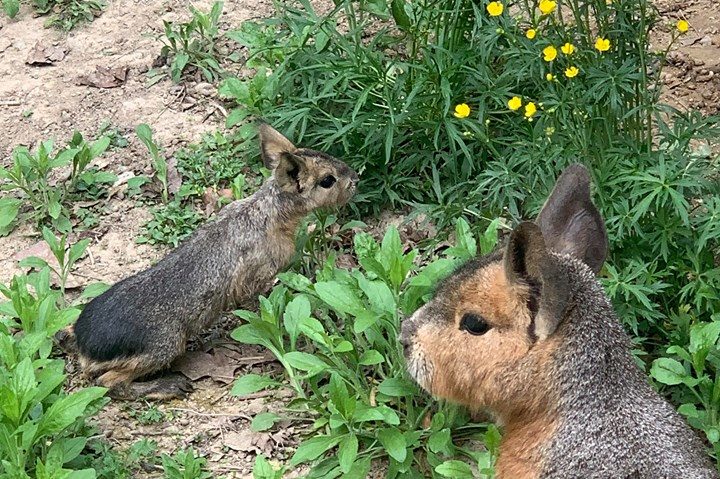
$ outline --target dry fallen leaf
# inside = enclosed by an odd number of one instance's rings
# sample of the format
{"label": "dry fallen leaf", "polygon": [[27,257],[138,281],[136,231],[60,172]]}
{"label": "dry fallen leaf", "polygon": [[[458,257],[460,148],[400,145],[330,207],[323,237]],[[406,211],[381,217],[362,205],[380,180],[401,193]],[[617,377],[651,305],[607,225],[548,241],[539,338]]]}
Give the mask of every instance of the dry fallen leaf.
{"label": "dry fallen leaf", "polygon": [[173,365],[172,370],[180,372],[190,379],[194,381],[204,377],[209,377],[216,381],[226,384],[230,383],[235,379],[234,372],[241,365],[233,359],[220,352],[213,354],[197,351],[190,351],[179,358]]}
{"label": "dry fallen leaf", "polygon": [[177,160],[175,157],[171,157],[167,162],[167,170],[168,192],[173,195],[177,193],[180,189],[182,182],[182,178],[180,174],[177,169]]}
{"label": "dry fallen leaf", "polygon": [[85,75],[79,77],[77,81],[77,85],[85,85],[100,88],[113,88],[118,87],[125,83],[129,69],[126,67],[108,67],[96,66],[95,72]]}
{"label": "dry fallen leaf", "polygon": [[254,452],[258,454],[267,454],[272,451],[271,437],[269,433],[261,432],[256,432],[249,429],[245,429],[238,431],[232,431],[224,435],[224,445],[233,450],[244,452]]}
{"label": "dry fallen leaf", "polygon": [[40,66],[47,65],[51,65],[64,59],[67,52],[67,49],[63,46],[51,46],[43,45],[39,40],[30,52],[26,62],[29,65],[36,65]]}

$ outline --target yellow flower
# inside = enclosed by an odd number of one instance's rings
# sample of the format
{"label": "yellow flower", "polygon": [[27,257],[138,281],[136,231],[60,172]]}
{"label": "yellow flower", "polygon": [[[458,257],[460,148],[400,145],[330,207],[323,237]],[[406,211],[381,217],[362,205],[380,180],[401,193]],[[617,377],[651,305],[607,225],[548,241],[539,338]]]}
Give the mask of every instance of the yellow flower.
{"label": "yellow flower", "polygon": [[566,69],[565,70],[565,76],[569,78],[573,78],[578,75],[579,71],[578,67],[572,66]]}
{"label": "yellow flower", "polygon": [[515,111],[519,109],[522,105],[522,101],[520,97],[515,96],[508,101],[508,106],[511,110]]}
{"label": "yellow flower", "polygon": [[555,10],[557,5],[556,1],[552,0],[541,0],[539,4],[539,8],[544,15],[547,15],[551,13]]}
{"label": "yellow flower", "polygon": [[595,43],[595,47],[598,51],[603,52],[608,51],[610,48],[610,40],[608,39],[603,39],[602,37],[598,37]]}
{"label": "yellow flower", "polygon": [[612,5],[613,1],[614,0],[606,0],[606,4],[607,6]]}
{"label": "yellow flower", "polygon": [[574,53],[575,51],[575,46],[570,43],[565,43],[561,48],[562,53],[566,55],[570,55]]}
{"label": "yellow flower", "polygon": [[553,61],[557,56],[557,51],[555,47],[551,45],[543,49],[544,60],[548,62]]}
{"label": "yellow flower", "polygon": [[462,103],[455,106],[455,110],[453,114],[456,117],[461,119],[463,118],[467,118],[470,114],[471,110],[469,106],[464,103]]}
{"label": "yellow flower", "polygon": [[680,20],[678,21],[676,26],[678,31],[681,33],[685,33],[688,31],[689,27],[689,23],[685,20]]}
{"label": "yellow flower", "polygon": [[488,12],[491,16],[498,16],[502,14],[504,7],[502,3],[497,1],[493,1],[488,4],[486,8]]}
{"label": "yellow flower", "polygon": [[554,80],[555,77],[554,76],[552,73],[547,73],[545,77],[547,81],[551,81]]}
{"label": "yellow flower", "polygon": [[535,114],[537,110],[536,105],[532,102],[530,102],[525,105],[525,112],[524,114],[526,118],[531,119]]}
{"label": "yellow flower", "polygon": [[526,31],[525,36],[529,39],[531,40],[535,38],[536,36],[536,30],[534,29],[530,29]]}

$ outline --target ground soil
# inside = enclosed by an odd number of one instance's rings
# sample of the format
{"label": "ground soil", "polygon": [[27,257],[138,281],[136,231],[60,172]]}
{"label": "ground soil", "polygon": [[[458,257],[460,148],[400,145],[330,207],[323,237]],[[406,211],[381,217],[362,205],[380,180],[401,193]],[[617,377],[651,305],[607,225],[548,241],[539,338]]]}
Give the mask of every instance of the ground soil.
{"label": "ground soil", "polygon": [[[8,165],[10,153],[16,145],[33,145],[40,139],[55,138],[58,144],[64,144],[76,129],[93,138],[104,120],[127,135],[129,146],[106,153],[95,166],[119,174],[150,174],[149,155],[132,132],[140,122],[152,125],[157,142],[170,154],[185,144],[198,141],[202,133],[223,127],[224,113],[213,90],[200,80],[176,86],[167,79],[149,87],[146,73],[159,54],[163,20],[175,20],[187,17],[187,2],[171,0],[109,0],[107,9],[94,21],[68,34],[43,28],[44,18],[35,18],[26,5],[14,21],[0,15],[0,164]],[[206,457],[213,474],[230,478],[249,477],[255,455],[259,452],[281,462],[289,456],[300,432],[286,422],[266,433],[253,433],[249,427],[250,419],[260,412],[280,410],[290,396],[286,390],[241,400],[229,395],[229,378],[251,370],[271,370],[277,367],[261,349],[242,347],[227,338],[234,322],[228,317],[193,345],[192,359],[196,390],[186,399],[157,405],[164,417],[157,423],[145,424],[141,417],[148,404],[112,402],[98,415],[97,427],[113,446],[123,448],[145,436],[157,441],[160,451],[169,453],[191,444]],[[692,29],[679,40],[663,73],[665,102],[682,109],[697,108],[708,114],[720,114],[720,4],[715,0],[657,0],[657,6],[664,21],[654,34],[653,48],[665,49],[677,19],[688,19]],[[164,254],[165,248],[135,243],[149,217],[148,208],[128,199],[115,197],[103,205],[100,224],[84,235],[93,239],[88,254],[79,264],[71,285],[77,288],[95,281],[114,282],[148,266]],[[18,270],[16,261],[40,241],[36,233],[30,226],[21,226],[8,236],[0,239],[0,282],[7,283]],[[238,27],[242,21],[271,14],[272,0],[225,0],[223,29]],[[127,82],[116,88],[103,89],[78,84],[78,77],[90,74],[98,67],[129,67]],[[65,57],[50,66],[33,66],[25,63],[36,43],[66,51]],[[82,384],[72,360],[67,363],[72,385]],[[157,477],[162,474],[152,468],[141,477]],[[207,8],[211,2],[195,2],[198,7]]]}

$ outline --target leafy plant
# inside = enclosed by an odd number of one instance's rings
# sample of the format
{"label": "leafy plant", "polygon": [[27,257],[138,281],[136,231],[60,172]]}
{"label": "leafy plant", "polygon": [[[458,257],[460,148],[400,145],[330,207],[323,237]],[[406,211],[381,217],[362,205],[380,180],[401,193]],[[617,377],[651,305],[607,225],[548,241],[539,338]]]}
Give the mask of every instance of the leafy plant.
{"label": "leafy plant", "polygon": [[13,18],[17,15],[20,5],[19,0],[2,0],[2,7],[4,12],[8,17]]}
{"label": "leafy plant", "polygon": [[163,38],[164,45],[161,51],[163,57],[171,58],[170,71],[170,76],[173,82],[179,83],[184,72],[190,67],[198,69],[203,75],[207,81],[212,82],[219,78],[223,71],[218,61],[217,42],[221,35],[218,28],[218,23],[223,7],[223,1],[215,1],[209,13],[202,12],[191,5],[189,7],[192,16],[189,22],[174,24],[172,22],[164,21],[165,38]]}
{"label": "leafy plant", "polygon": [[[25,147],[19,147],[12,151],[12,166],[4,168],[0,167],[0,191],[15,193],[15,196],[6,195],[0,199],[0,235],[8,234],[14,227],[23,205],[31,206],[31,211],[21,215],[25,219],[31,219],[40,224],[50,224],[61,232],[67,233],[72,228],[70,205],[71,201],[90,188],[94,188],[114,182],[117,178],[113,173],[99,171],[88,167],[91,161],[104,153],[109,145],[109,138],[103,137],[92,143],[87,143],[79,132],[75,132],[69,144],[57,153],[53,155],[53,140],[38,143],[34,153]],[[69,179],[62,181],[55,185],[51,184],[51,178],[66,166],[71,168]]]}
{"label": "leafy plant", "polygon": [[165,479],[207,479],[212,477],[212,474],[204,470],[205,465],[207,461],[203,458],[195,455],[195,451],[191,448],[186,450],[184,449],[179,450],[172,456],[165,454],[162,455],[162,463],[165,473]]}
{"label": "leafy plant", "polygon": [[152,164],[155,171],[155,177],[160,183],[162,187],[161,194],[163,203],[167,204],[169,200],[168,181],[168,167],[167,162],[164,157],[160,154],[160,150],[157,144],[153,141],[151,128],[146,124],[139,124],[136,129],[136,133],[139,138],[147,148],[150,154]]}
{"label": "leafy plant", "polygon": [[64,467],[79,456],[87,442],[87,437],[77,433],[82,428],[84,419],[95,412],[101,404],[106,389],[97,387],[82,389],[69,394],[61,390],[65,381],[64,360],[50,357],[53,335],[74,321],[79,315],[79,309],[58,307],[60,293],[50,288],[50,269],[46,267],[28,276],[16,276],[9,286],[0,285],[0,293],[9,300],[0,304],[0,424],[0,476],[11,478],[39,478],[62,477],[94,478],[96,473],[90,469],[71,470]]}
{"label": "leafy plant", "polygon": [[[403,477],[441,476],[463,466],[444,462],[459,453],[480,467],[480,474],[492,474],[492,453],[471,451],[456,442],[483,433],[485,426],[470,424],[466,413],[453,406],[434,403],[406,378],[402,348],[397,339],[401,315],[412,313],[431,292],[435,284],[461,261],[477,254],[477,243],[464,219],[457,222],[458,244],[444,257],[436,259],[423,268],[415,268],[416,250],[404,253],[397,229],[390,228],[380,245],[364,232],[355,236],[355,251],[361,268],[350,271],[335,268],[333,255],[317,273],[315,282],[297,273],[280,274],[281,284],[266,298],[260,297],[260,312],[236,311],[246,322],[231,333],[233,338],[244,343],[262,345],[271,351],[282,365],[297,396],[292,408],[314,419],[310,437],[302,442],[288,464],[293,467],[306,462],[315,462],[309,477],[366,477],[373,460],[388,456],[389,475]],[[277,385],[273,379],[257,375],[245,375],[233,385],[233,394],[242,395]],[[486,243],[496,236],[496,225],[483,236]],[[497,430],[491,429],[487,431],[497,444]],[[429,427],[422,424],[431,418]]]}
{"label": "leafy plant", "polygon": [[182,240],[188,236],[199,226],[203,223],[203,216],[190,206],[182,206],[177,200],[164,205],[160,206],[151,210],[153,217],[145,226],[146,233],[136,239],[137,243],[162,244],[167,244],[176,247]]}

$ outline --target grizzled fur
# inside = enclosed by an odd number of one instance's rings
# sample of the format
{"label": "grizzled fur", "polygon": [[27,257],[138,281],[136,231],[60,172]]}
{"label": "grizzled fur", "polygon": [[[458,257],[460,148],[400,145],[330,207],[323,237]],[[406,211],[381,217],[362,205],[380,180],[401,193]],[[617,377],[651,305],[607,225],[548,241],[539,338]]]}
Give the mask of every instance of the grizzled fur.
{"label": "grizzled fur", "polygon": [[[201,227],[188,239],[154,266],[121,281],[86,306],[73,329],[84,369],[91,376],[100,375],[99,382],[106,386],[121,389],[137,378],[165,368],[184,351],[188,340],[217,319],[221,312],[265,289],[276,274],[286,266],[294,253],[294,236],[300,220],[315,208],[345,204],[354,193],[358,179],[357,174],[342,162],[320,152],[296,148],[285,138],[267,125],[260,126],[261,149],[266,166],[274,170],[271,178],[251,197],[233,202],[222,210],[217,219]],[[116,395],[123,396],[123,391],[116,391]]]}
{"label": "grizzled fur", "polygon": [[601,269],[607,250],[607,239],[601,216],[590,200],[590,177],[584,166],[572,165],[560,176],[536,223],[523,222],[511,233],[506,249],[468,263],[440,285],[433,299],[403,322],[401,335],[410,374],[430,393],[492,414],[505,430],[496,469],[499,479],[573,478],[662,479],[687,478],[718,478],[699,439],[670,405],[652,389],[645,374],[637,366],[630,351],[630,341],[595,275]]}

